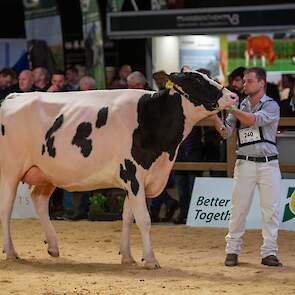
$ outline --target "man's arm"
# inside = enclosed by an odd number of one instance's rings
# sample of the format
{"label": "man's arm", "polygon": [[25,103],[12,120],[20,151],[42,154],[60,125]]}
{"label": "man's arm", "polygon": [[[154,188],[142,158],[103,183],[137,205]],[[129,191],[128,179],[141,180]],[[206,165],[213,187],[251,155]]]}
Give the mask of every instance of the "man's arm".
{"label": "man's arm", "polygon": [[231,115],[229,115],[226,119],[225,126],[224,124],[217,114],[214,114],[208,117],[214,124],[215,129],[219,132],[221,136],[225,139],[231,136],[232,133],[235,125],[235,118]]}
{"label": "man's arm", "polygon": [[242,111],[235,107],[234,107],[229,110],[242,124],[247,126],[251,126],[255,125],[256,121],[256,118],[254,114]]}

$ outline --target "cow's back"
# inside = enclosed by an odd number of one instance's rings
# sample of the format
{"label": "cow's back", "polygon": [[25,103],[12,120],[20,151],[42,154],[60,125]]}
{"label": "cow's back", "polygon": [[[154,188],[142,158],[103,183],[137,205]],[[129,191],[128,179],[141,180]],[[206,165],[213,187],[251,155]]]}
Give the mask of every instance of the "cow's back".
{"label": "cow's back", "polygon": [[[132,143],[132,133],[137,124],[136,113],[138,100],[143,93],[139,91],[115,90],[113,91],[93,91],[58,93],[44,93],[40,92],[10,95],[1,106],[1,123],[5,129],[5,135],[1,139],[1,161],[5,160],[5,153],[18,155],[13,160],[20,162],[24,173],[33,165],[38,166],[54,185],[71,189],[97,189],[96,180],[100,178],[100,187],[120,186],[117,182],[119,166],[126,157],[130,156],[130,147]],[[98,122],[101,114],[104,118],[102,122]]]}
{"label": "cow's back", "polygon": [[272,51],[272,41],[270,37],[266,36],[250,36],[247,40],[247,52],[250,54],[258,55],[269,54],[270,51]]}

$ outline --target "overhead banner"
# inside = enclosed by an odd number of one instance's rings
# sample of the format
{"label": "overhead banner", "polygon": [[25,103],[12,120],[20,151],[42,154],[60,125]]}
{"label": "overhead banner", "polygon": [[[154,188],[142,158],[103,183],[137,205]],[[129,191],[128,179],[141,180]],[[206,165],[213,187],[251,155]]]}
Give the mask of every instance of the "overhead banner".
{"label": "overhead banner", "polygon": [[[187,225],[195,227],[218,227],[227,228],[230,216],[231,198],[233,183],[233,178],[222,178],[202,177],[195,179],[194,187],[191,200],[187,221]],[[280,229],[295,231],[295,179],[283,179],[281,183],[281,192],[282,196],[280,210]],[[246,229],[256,229],[261,228],[261,217],[259,195],[258,189],[256,187],[254,194],[253,202],[247,218]]]}
{"label": "overhead banner", "polygon": [[169,35],[199,34],[197,33],[205,34],[228,33],[248,31],[272,31],[294,29],[295,21],[293,15],[295,15],[295,4],[268,5],[243,6],[235,7],[221,7],[193,9],[176,9],[166,10],[144,11],[112,12],[107,14],[107,32],[109,37],[116,38],[132,38],[157,36],[171,34]]}
{"label": "overhead banner", "polygon": [[57,7],[56,0],[23,0],[25,19],[25,27],[30,65],[31,68],[39,67],[41,66],[46,68],[51,72],[57,69],[63,69],[64,65],[63,58],[63,44],[60,18]]}
{"label": "overhead banner", "polygon": [[83,30],[85,50],[85,68],[86,73],[94,78],[96,82],[98,89],[105,89],[105,70],[104,65],[103,44],[103,40],[99,8],[96,0],[80,0],[82,14],[83,24]]}

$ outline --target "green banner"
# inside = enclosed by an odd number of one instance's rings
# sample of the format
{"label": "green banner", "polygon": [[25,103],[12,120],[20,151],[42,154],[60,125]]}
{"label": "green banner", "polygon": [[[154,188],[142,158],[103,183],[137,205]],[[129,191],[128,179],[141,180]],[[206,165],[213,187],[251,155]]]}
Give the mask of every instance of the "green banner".
{"label": "green banner", "polygon": [[23,0],[25,19],[25,24],[26,36],[28,44],[28,52],[31,68],[35,68],[41,66],[46,68],[51,72],[57,69],[63,69],[64,65],[63,58],[63,44],[61,24],[59,13],[57,7],[56,0]]}
{"label": "green banner", "polygon": [[87,74],[93,77],[96,81],[98,89],[105,89],[105,70],[104,65],[103,44],[103,40],[99,9],[98,5],[96,0],[80,0],[81,9],[82,13],[83,25],[83,30],[85,49],[85,69]]}

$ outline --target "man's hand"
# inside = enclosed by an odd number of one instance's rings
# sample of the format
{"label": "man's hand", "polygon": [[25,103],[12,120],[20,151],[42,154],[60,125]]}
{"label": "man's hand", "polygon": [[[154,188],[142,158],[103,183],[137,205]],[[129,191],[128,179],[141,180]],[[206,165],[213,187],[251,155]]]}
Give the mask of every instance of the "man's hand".
{"label": "man's hand", "polygon": [[227,102],[225,106],[225,110],[230,111],[230,112],[236,109],[237,109],[239,101],[239,99],[237,96],[236,98],[231,100]]}
{"label": "man's hand", "polygon": [[55,85],[51,85],[48,89],[47,92],[57,92],[59,90]]}
{"label": "man's hand", "polygon": [[220,134],[224,139],[227,138],[227,130],[220,118],[219,118],[217,114],[213,114],[208,117],[209,120],[213,121],[215,128]]}
{"label": "man's hand", "polygon": [[218,111],[225,109],[231,109],[235,104],[237,107],[239,100],[239,98],[237,94],[229,91],[229,90],[226,89],[227,92],[228,90],[228,95],[223,98],[222,100],[218,101],[219,105]]}

